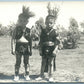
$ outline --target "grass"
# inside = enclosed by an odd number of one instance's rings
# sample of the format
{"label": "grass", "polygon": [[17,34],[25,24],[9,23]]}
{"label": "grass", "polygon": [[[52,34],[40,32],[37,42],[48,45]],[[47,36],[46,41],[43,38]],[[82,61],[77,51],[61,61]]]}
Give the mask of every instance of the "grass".
{"label": "grass", "polygon": [[[68,49],[60,50],[58,54],[57,53],[56,62],[56,70],[53,75],[53,76],[55,80],[55,82],[84,82],[84,74],[83,76],[84,72],[84,47],[83,42],[84,44],[84,38],[82,37],[79,43],[79,48],[73,49]],[[0,45],[1,43],[0,48],[0,82],[4,82],[4,79],[7,83],[7,81],[9,82],[13,82],[14,69],[15,61],[15,56],[11,54],[11,44],[10,46],[11,42],[10,44],[11,41],[9,37],[0,37]],[[29,82],[38,82],[34,80],[40,73],[41,63],[41,56],[39,56],[39,53],[37,49],[33,49],[33,53],[31,57],[30,55],[30,76],[32,80]],[[24,71],[23,62],[22,62],[20,70],[20,75],[21,79],[20,82],[24,81],[24,76],[23,78]],[[46,82],[48,81],[42,80],[41,82],[45,81]],[[45,75],[47,76],[46,73]],[[23,61],[23,58],[22,59]]]}

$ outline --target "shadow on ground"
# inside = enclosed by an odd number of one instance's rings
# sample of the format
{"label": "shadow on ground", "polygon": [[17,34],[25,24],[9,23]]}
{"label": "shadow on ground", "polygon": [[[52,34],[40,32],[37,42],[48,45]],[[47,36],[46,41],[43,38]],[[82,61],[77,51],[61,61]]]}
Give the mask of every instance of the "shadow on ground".
{"label": "shadow on ground", "polygon": [[[13,80],[14,79],[14,75],[6,75],[2,73],[0,73],[0,80],[9,80],[7,79],[11,80],[12,79]],[[36,80],[34,79],[40,76],[39,75],[30,75],[30,77],[32,80]],[[24,74],[21,74],[19,75],[20,79],[24,79]]]}

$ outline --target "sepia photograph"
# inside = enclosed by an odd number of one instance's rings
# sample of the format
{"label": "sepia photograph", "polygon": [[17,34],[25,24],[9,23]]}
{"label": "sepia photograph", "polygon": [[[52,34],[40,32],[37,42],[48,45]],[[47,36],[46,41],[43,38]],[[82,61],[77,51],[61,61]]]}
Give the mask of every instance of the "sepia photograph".
{"label": "sepia photograph", "polygon": [[0,83],[61,83],[74,83],[83,83],[84,81],[84,48],[84,1],[17,1],[9,2],[11,1],[7,2],[0,2]]}

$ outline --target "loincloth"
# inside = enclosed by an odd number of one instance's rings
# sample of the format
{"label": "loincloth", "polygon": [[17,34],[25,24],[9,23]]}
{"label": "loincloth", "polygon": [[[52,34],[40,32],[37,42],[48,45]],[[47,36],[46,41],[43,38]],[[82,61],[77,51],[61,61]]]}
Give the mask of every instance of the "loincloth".
{"label": "loincloth", "polygon": [[16,43],[16,47],[15,51],[19,53],[24,55],[29,54],[28,43]]}

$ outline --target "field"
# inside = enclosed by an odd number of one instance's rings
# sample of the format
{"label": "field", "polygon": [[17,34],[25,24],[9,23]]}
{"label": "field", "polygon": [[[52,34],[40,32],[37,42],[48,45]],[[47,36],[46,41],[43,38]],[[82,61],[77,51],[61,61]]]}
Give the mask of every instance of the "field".
{"label": "field", "polygon": [[[84,82],[84,39],[83,36],[79,42],[79,48],[73,49],[68,49],[60,50],[58,54],[57,53],[56,62],[56,71],[55,71],[53,76],[55,80],[55,82]],[[11,48],[10,43],[11,45],[11,39],[8,37],[0,37],[0,82],[15,82],[13,81],[14,73],[15,57],[15,56],[11,54]],[[28,82],[38,82],[38,81],[35,81],[35,78],[38,77],[39,73],[40,75],[41,60],[41,56],[39,56],[39,53],[37,49],[33,49],[33,53],[31,57],[30,55],[30,73],[31,81]],[[24,76],[23,78],[24,71],[23,62],[22,62],[20,70],[20,81],[18,82],[27,82],[29,81],[25,81]],[[39,81],[41,82],[48,82],[45,80],[41,80],[43,81]],[[47,74],[45,74],[46,76],[47,78]]]}

